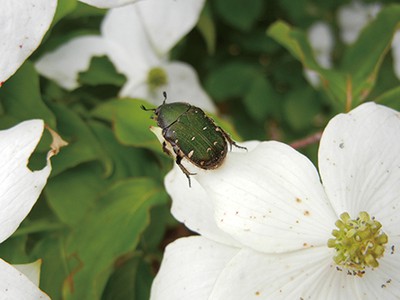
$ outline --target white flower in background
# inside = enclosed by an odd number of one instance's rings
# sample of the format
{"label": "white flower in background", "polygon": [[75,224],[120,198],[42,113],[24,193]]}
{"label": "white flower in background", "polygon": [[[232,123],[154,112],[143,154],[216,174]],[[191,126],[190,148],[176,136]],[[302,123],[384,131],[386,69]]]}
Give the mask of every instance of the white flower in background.
{"label": "white flower in background", "polygon": [[100,8],[110,8],[122,6],[132,3],[134,3],[141,0],[79,0],[79,1],[87,4],[93,6]]}
{"label": "white flower in background", "polygon": [[321,139],[318,158],[320,175],[309,159],[285,144],[272,141],[268,142],[245,144],[250,150],[246,153],[229,153],[223,165],[212,171],[195,170],[198,174],[192,177],[192,188],[188,187],[186,178],[176,166],[165,178],[166,187],[173,200],[172,212],[176,218],[201,235],[177,240],[167,247],[160,270],[152,286],[151,299],[326,299],[395,299],[400,293],[400,216],[398,212],[400,203],[400,114],[394,110],[368,102],[348,113],[337,115],[328,124]]}
{"label": "white flower in background", "polygon": [[[50,157],[58,152],[59,147],[64,145],[62,140],[55,141],[50,152],[47,156],[47,165],[41,170],[33,171],[29,170],[27,166],[29,158],[34,150],[40,139],[44,128],[44,124],[42,120],[29,120],[21,123],[7,130],[0,131],[0,222],[0,243],[12,235],[29,212],[38,198],[46,182],[51,170]],[[13,266],[0,259],[0,299],[48,299],[48,296],[38,288],[40,262],[26,265],[19,265]]]}
{"label": "white flower in background", "polygon": [[359,1],[353,1],[348,4],[341,7],[340,8],[337,16],[338,20],[338,24],[340,28],[340,35],[343,42],[347,44],[351,44],[356,41],[361,31],[369,22],[373,20],[382,8],[382,3],[375,3],[365,4]]}
{"label": "white flower in background", "polygon": [[[341,7],[338,14],[338,20],[339,26],[341,30],[341,38],[346,44],[350,44],[354,43],[357,39],[362,29],[377,16],[382,7],[382,3],[375,3],[365,4],[358,1],[354,1],[349,4]],[[400,80],[400,34],[398,30],[393,37],[392,48],[393,66],[396,77]]]}
{"label": "white flower in background", "polygon": [[[334,39],[333,34],[329,25],[324,22],[320,21],[313,24],[309,29],[307,33],[310,44],[314,52],[315,58],[318,63],[323,67],[328,69],[332,67],[332,52],[334,45]],[[312,70],[305,69],[305,75],[308,81],[315,87],[319,86],[320,80],[318,73]]]}
{"label": "white flower in background", "polygon": [[2,0],[0,3],[0,35],[1,39],[0,44],[0,85],[16,72],[17,70],[39,45],[43,37],[49,28],[54,16],[57,4],[57,0]]}
{"label": "white flower in background", "polygon": [[101,36],[82,36],[70,41],[53,52],[45,55],[37,62],[36,67],[41,74],[56,81],[60,85],[68,90],[78,87],[78,73],[87,69],[93,56],[107,55],[118,71],[127,77],[127,81],[120,92],[120,96],[143,98],[157,105],[161,103],[163,90],[167,91],[170,96],[169,101],[187,101],[210,112],[216,112],[215,106],[201,87],[194,69],[189,64],[168,60],[168,52],[196,25],[205,0],[146,0],[130,5],[109,10],[101,26]]}
{"label": "white flower in background", "polygon": [[[338,23],[340,30],[340,34],[342,41],[346,44],[351,44],[355,42],[360,34],[362,29],[375,18],[381,9],[382,5],[378,3],[365,4],[359,1],[352,1],[352,2],[339,8],[337,16]],[[313,24],[309,29],[307,33],[310,45],[314,52],[316,60],[321,66],[328,69],[332,67],[332,53],[335,41],[331,28],[326,22],[318,21]],[[318,73],[312,70],[305,69],[305,76],[312,86],[317,87],[320,85],[320,79]]]}
{"label": "white flower in background", "polygon": [[392,43],[392,49],[393,65],[395,74],[398,79],[400,79],[400,31],[396,31],[396,32],[394,35]]}
{"label": "white flower in background", "polygon": [[[382,3],[375,3],[365,4],[358,1],[354,1],[349,4],[341,7],[338,14],[338,20],[339,26],[341,30],[341,37],[343,41],[347,44],[351,44],[356,41],[362,29],[377,16],[382,7]],[[392,52],[394,72],[398,79],[400,79],[400,34],[398,30],[393,37],[392,46]]]}

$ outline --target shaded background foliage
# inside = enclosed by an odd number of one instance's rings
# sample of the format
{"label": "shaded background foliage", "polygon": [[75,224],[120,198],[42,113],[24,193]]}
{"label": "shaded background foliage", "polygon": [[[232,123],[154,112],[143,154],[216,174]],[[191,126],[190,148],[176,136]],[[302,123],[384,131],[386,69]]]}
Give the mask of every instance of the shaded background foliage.
{"label": "shaded background foliage", "polygon": [[[41,288],[54,299],[148,299],[151,283],[157,271],[165,245],[180,236],[191,234],[171,216],[169,210],[170,200],[163,187],[163,178],[174,162],[164,155],[158,142],[148,129],[153,123],[148,114],[140,109],[140,105],[151,106],[145,99],[118,99],[117,95],[126,78],[118,73],[107,57],[94,57],[88,70],[80,74],[81,87],[69,92],[37,74],[32,63],[43,54],[79,35],[99,32],[99,26],[106,11],[94,8],[72,0],[59,1],[55,20],[43,43],[30,59],[0,89],[1,114],[0,125],[5,128],[25,119],[42,118],[69,143],[53,161],[53,171],[44,192],[33,210],[13,237],[0,245],[1,257],[13,263],[23,263],[42,258]],[[172,58],[187,62],[195,68],[203,86],[221,111],[216,120],[237,139],[278,140],[290,143],[321,131],[333,115],[348,110],[365,100],[374,100],[398,109],[399,80],[394,76],[392,56],[388,54],[392,37],[400,19],[400,8],[389,1],[381,1],[387,8],[365,30],[357,42],[349,47],[340,42],[337,21],[337,9],[350,1],[334,1],[286,0],[276,1],[252,0],[251,6],[246,0],[214,0],[206,3],[198,24],[171,52]],[[322,19],[332,26],[336,40],[333,56],[334,70],[327,70],[322,68],[316,63],[305,32],[314,22]],[[50,138],[46,135],[29,163],[33,169],[42,166]],[[303,66],[318,71],[324,83],[319,89],[313,88],[304,77]],[[317,142],[300,149],[316,163]],[[174,99],[180,95],[168,95]]]}

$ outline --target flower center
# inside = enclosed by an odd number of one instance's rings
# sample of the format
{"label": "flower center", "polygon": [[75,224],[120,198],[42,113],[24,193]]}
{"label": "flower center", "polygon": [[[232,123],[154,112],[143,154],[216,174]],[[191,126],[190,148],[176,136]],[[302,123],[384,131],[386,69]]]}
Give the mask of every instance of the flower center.
{"label": "flower center", "polygon": [[159,67],[155,67],[150,70],[147,77],[147,82],[151,91],[153,91],[160,87],[161,87],[167,84],[168,80],[168,78],[167,74],[163,69]]}
{"label": "flower center", "polygon": [[335,222],[337,228],[332,231],[333,238],[328,240],[328,247],[336,249],[336,254],[333,259],[338,266],[344,267],[350,270],[355,274],[362,276],[366,267],[370,267],[375,268],[379,266],[378,259],[383,256],[385,249],[385,245],[388,241],[388,236],[381,231],[381,223],[370,217],[368,213],[364,212],[360,212],[357,219],[351,219],[349,214],[346,212],[340,215],[340,219]]}

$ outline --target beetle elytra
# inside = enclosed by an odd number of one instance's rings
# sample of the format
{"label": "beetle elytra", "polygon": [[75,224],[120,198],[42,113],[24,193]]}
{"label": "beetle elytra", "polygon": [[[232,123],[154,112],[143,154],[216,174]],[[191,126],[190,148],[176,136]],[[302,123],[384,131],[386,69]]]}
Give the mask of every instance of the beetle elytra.
{"label": "beetle elytra", "polygon": [[190,172],[180,163],[184,157],[190,162],[199,168],[208,170],[218,168],[224,160],[226,156],[228,148],[227,143],[232,150],[232,145],[238,148],[247,149],[247,148],[237,145],[223,129],[215,124],[213,120],[205,114],[203,110],[188,103],[182,102],[178,102],[166,103],[167,96],[164,91],[164,99],[162,104],[154,109],[147,109],[142,104],[141,108],[146,111],[153,111],[155,120],[157,124],[162,130],[162,135],[164,139],[163,146],[163,151],[172,157],[173,155],[168,148],[172,150],[176,156],[176,163],[187,177],[189,181],[189,186],[191,186],[190,175],[196,175]]}

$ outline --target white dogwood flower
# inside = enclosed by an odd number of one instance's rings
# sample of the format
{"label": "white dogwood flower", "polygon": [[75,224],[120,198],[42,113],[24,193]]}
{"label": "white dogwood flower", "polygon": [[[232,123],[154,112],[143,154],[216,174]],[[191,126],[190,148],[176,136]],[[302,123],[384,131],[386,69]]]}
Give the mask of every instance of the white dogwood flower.
{"label": "white dogwood flower", "polygon": [[39,45],[43,37],[49,28],[54,16],[57,4],[57,0],[2,0],[0,3],[0,35],[1,39],[0,44],[0,85],[16,72],[17,70]]}
{"label": "white dogwood flower", "polygon": [[177,240],[167,247],[159,272],[152,286],[151,299],[336,299],[395,299],[400,293],[400,225],[400,216],[398,212],[400,204],[400,115],[397,111],[372,103],[366,103],[348,113],[338,115],[331,120],[323,133],[318,154],[319,174],[310,160],[292,148],[280,142],[247,143],[248,152],[229,153],[224,162],[218,169],[207,171],[192,168],[188,163],[184,164],[198,175],[192,175],[192,188],[188,187],[187,180],[177,166],[166,176],[165,185],[173,201],[172,212],[176,218],[201,235]]}
{"label": "white dogwood flower", "polygon": [[[42,135],[44,128],[44,124],[42,120],[29,120],[21,123],[7,130],[0,131],[0,222],[0,243],[4,241],[13,234],[23,220],[28,214],[38,198],[45,185],[51,170],[50,157],[56,153],[59,147],[63,145],[63,141],[57,141],[57,143],[47,156],[47,164],[42,170],[31,171],[27,166],[29,158],[36,147]],[[48,296],[37,287],[39,275],[40,262],[24,265],[18,265],[12,266],[0,258],[0,299],[49,299]]]}
{"label": "white dogwood flower", "polygon": [[79,1],[87,4],[93,6],[100,8],[112,8],[122,6],[139,1],[140,0],[79,0]]}
{"label": "white dogwood flower", "polygon": [[53,52],[44,55],[36,64],[37,70],[43,75],[54,80],[61,86],[67,89],[73,89],[79,86],[77,81],[79,72],[86,70],[89,66],[90,60],[93,56],[107,55],[118,71],[127,77],[127,81],[120,92],[120,96],[125,97],[141,98],[160,105],[163,91],[167,91],[170,96],[169,102],[185,100],[210,112],[216,112],[215,106],[201,87],[195,71],[190,65],[177,61],[170,61],[168,57],[170,50],[196,25],[205,0],[147,0],[109,10],[103,21],[101,28],[101,36],[82,36],[71,40]]}
{"label": "white dogwood flower", "polygon": [[381,9],[382,7],[381,3],[372,3],[368,4],[361,1],[353,0],[352,2],[346,5],[341,6],[338,12],[337,18],[340,29],[340,34],[342,41],[346,44],[350,44],[354,43],[357,39],[361,31],[370,21],[374,19]]}
{"label": "white dogwood flower", "polygon": [[[332,67],[332,53],[334,45],[334,39],[332,31],[330,27],[326,22],[318,21],[313,24],[307,31],[307,36],[314,53],[316,61],[323,67],[328,69]],[[320,83],[320,79],[318,74],[316,71],[305,69],[305,73],[306,79],[310,82],[313,87],[318,87]]]}

